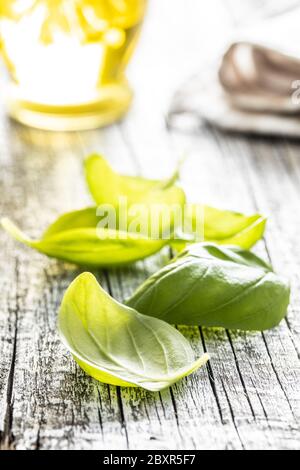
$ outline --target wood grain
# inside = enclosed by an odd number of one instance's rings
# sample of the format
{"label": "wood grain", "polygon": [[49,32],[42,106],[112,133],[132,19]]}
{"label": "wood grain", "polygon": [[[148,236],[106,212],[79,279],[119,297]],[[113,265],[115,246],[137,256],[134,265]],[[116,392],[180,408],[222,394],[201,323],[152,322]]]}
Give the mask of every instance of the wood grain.
{"label": "wood grain", "polygon": [[[103,130],[70,134],[41,132],[9,122],[1,110],[0,154],[1,215],[9,215],[33,236],[37,236],[61,212],[86,206],[90,203],[82,172],[82,161],[85,155],[95,151],[103,153],[119,172],[159,177],[170,174],[183,152],[189,153],[182,174],[182,183],[191,198],[213,205],[249,212],[258,210],[270,216],[265,239],[255,248],[258,253],[271,260],[276,270],[292,279],[293,293],[288,317],[278,328],[263,334],[232,333],[228,331],[180,327],[181,332],[189,338],[197,355],[207,350],[213,358],[206,368],[161,393],[114,387],[98,383],[84,374],[77,366],[60,342],[56,328],[57,311],[64,291],[80,270],[76,267],[51,260],[14,242],[1,229],[0,236],[2,259],[0,267],[0,433],[1,448],[34,449],[300,449],[300,275],[299,216],[300,148],[298,144],[281,140],[257,139],[222,134],[214,129],[203,127],[197,136],[186,136],[167,132],[164,117],[172,92],[189,74],[203,66],[213,52],[221,49],[233,24],[231,14],[220,0],[212,0],[206,7],[196,0],[184,1],[172,0],[153,0],[140,47],[130,73],[136,96],[134,105],[124,122]],[[149,275],[169,260],[170,252],[166,249],[156,256],[128,268],[94,272],[104,286],[116,299],[123,300]]]}

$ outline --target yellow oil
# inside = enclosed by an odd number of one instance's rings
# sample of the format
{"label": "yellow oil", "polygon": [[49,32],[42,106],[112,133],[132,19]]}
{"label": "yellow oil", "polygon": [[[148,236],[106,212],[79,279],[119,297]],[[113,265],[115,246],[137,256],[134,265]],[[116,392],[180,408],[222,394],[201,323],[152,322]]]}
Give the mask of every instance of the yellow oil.
{"label": "yellow oil", "polygon": [[127,110],[132,98],[132,94],[125,77],[124,73],[137,41],[146,6],[146,0],[0,0],[0,36],[1,52],[10,74],[12,84],[8,104],[11,115],[20,121],[35,127],[58,130],[72,130],[96,127],[108,124],[121,116]]}

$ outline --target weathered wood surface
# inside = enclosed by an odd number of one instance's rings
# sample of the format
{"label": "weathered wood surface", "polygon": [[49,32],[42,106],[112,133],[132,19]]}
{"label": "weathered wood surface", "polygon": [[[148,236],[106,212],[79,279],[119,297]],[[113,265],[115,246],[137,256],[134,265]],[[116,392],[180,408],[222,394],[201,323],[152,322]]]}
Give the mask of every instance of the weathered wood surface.
{"label": "weathered wood surface", "polygon": [[[39,449],[300,449],[300,243],[299,238],[300,144],[284,141],[228,136],[204,127],[195,137],[169,133],[165,129],[164,115],[171,93],[191,73],[225,43],[232,26],[231,14],[222,0],[211,0],[208,6],[196,0],[152,0],[142,42],[131,70],[131,78],[137,92],[136,101],[126,120],[105,130],[70,134],[53,134],[32,130],[9,122],[1,110],[0,154],[1,214],[9,215],[34,237],[62,211],[83,207],[90,202],[82,175],[82,158],[91,151],[103,152],[115,167],[121,171],[152,176],[166,176],[184,151],[189,155],[183,170],[182,183],[192,197],[209,204],[245,211],[261,210],[270,217],[267,234],[257,248],[258,252],[271,260],[275,268],[290,278],[293,286],[292,304],[287,319],[277,328],[262,335],[187,328],[182,329],[198,353],[208,350],[212,358],[208,366],[170,389],[160,393],[118,388],[101,384],[88,377],[79,369],[61,344],[56,331],[57,310],[66,287],[79,272],[78,268],[51,260],[17,244],[0,230],[2,261],[0,267],[0,427],[2,448]],[[126,269],[95,273],[104,285],[117,299],[125,299],[143,279],[169,259],[167,250],[151,259]]]}

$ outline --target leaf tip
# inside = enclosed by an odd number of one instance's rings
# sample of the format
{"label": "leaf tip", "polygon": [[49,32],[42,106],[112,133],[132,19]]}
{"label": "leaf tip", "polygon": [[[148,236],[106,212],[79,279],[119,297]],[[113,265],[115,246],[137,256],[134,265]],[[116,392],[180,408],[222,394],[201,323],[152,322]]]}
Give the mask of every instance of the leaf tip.
{"label": "leaf tip", "polygon": [[72,289],[76,289],[80,286],[84,287],[83,288],[89,284],[93,283],[98,285],[98,283],[95,277],[92,273],[88,272],[83,272],[74,279],[69,286],[66,292],[70,292],[74,290]]}
{"label": "leaf tip", "polygon": [[204,353],[195,363],[195,370],[197,370],[199,368],[204,366],[211,358],[209,354],[208,353]]}
{"label": "leaf tip", "polygon": [[0,223],[2,227],[6,230],[8,229],[5,227],[9,226],[10,222],[11,223],[10,219],[6,217],[2,217],[0,220]]}
{"label": "leaf tip", "polygon": [[9,218],[3,217],[0,221],[0,223],[3,229],[7,232],[14,238],[17,240],[22,243],[29,244],[31,243],[31,239],[22,232]]}
{"label": "leaf tip", "polygon": [[90,154],[85,157],[84,162],[85,167],[87,167],[87,166],[95,161],[103,161],[104,159],[105,158],[101,155],[95,152]]}
{"label": "leaf tip", "polygon": [[96,279],[94,275],[90,272],[86,271],[82,273],[74,280],[85,282],[88,281],[86,282],[92,281],[96,281]]}

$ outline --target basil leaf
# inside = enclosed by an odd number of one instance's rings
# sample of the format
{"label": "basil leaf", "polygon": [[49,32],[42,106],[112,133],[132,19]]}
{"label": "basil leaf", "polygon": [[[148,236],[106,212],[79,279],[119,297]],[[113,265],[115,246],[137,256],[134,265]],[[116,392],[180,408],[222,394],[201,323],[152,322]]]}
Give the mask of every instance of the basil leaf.
{"label": "basil leaf", "polygon": [[215,242],[219,244],[236,245],[242,247],[240,248],[248,249],[255,245],[263,236],[266,224],[266,218],[259,214],[249,216],[239,213],[228,211],[224,211],[207,206],[204,206],[204,236],[205,240]]}
{"label": "basil leaf", "polygon": [[113,170],[105,159],[98,155],[92,155],[85,160],[85,173],[88,186],[94,200],[101,210],[101,207],[112,207],[116,216],[116,229],[131,232],[137,230],[149,238],[171,238],[175,227],[180,224],[186,198],[184,191],[175,184],[178,178],[178,169],[168,180],[150,180],[145,178],[120,175]]}
{"label": "basil leaf", "polygon": [[[185,195],[181,188],[175,185],[178,175],[178,171],[166,182],[136,177],[124,176],[120,175],[113,170],[104,158],[98,155],[92,155],[85,161],[85,168],[86,178],[90,192],[97,204],[110,204],[117,208],[121,197],[127,197],[128,208],[138,203],[150,207],[155,207],[157,212],[159,204],[167,205],[171,208],[176,204],[184,210],[187,218],[187,226],[191,227],[194,234],[197,228],[197,222],[196,218],[202,211],[203,223],[203,234],[204,241],[211,241],[221,244],[233,244],[247,249],[252,247],[257,241],[261,239],[265,231],[266,219],[259,214],[248,216],[235,212],[219,210],[208,206],[201,206],[197,204],[189,204],[187,211],[185,205]],[[182,249],[186,244],[185,236],[182,240],[180,236],[171,243],[178,249]],[[186,235],[190,242],[199,241],[196,237]],[[161,226],[160,234],[168,227]],[[171,224],[175,221],[171,218]]]}
{"label": "basil leaf", "polygon": [[202,213],[203,222],[202,231],[203,241],[208,241],[223,245],[237,245],[244,249],[248,249],[255,245],[264,235],[266,223],[266,218],[259,214],[256,214],[248,216],[244,214],[225,210],[221,210],[208,206],[201,206],[198,204],[191,204],[189,207],[188,217],[190,218],[190,224],[194,232],[197,232],[196,217]]}
{"label": "basil leaf", "polygon": [[183,190],[175,184],[178,178],[178,169],[168,180],[152,180],[140,177],[125,176],[117,173],[113,170],[105,159],[99,155],[94,154],[87,158],[85,162],[85,171],[87,183],[92,196],[97,205],[106,204],[110,204],[116,208],[118,208],[120,197],[127,197],[128,207],[138,204],[156,205],[161,204],[166,204],[170,206],[174,204],[179,204],[183,206],[185,202],[185,194]]}
{"label": "basil leaf", "polygon": [[142,315],[136,311],[119,303],[112,298],[101,288],[92,274],[84,273],[75,279],[66,292],[59,311],[59,329],[62,340],[82,369],[97,380],[114,385],[133,387],[142,387],[151,391],[158,391],[167,387],[184,377],[190,374],[206,363],[209,358],[205,355],[196,361],[191,347],[186,339],[175,329],[163,321]]}
{"label": "basil leaf", "polygon": [[58,217],[58,219],[47,228],[43,235],[43,239],[56,235],[65,231],[82,228],[95,228],[99,222],[99,218],[97,216],[97,212],[95,207],[90,207],[84,209],[68,212]]}
{"label": "basil leaf", "polygon": [[286,314],[290,296],[290,288],[288,282],[274,273],[269,265],[252,253],[236,247],[223,247],[210,243],[202,243],[189,246],[186,250],[169,264],[151,277],[140,287],[126,304],[147,315],[158,317],[172,324],[198,325],[212,327],[222,327],[230,329],[251,330],[265,330],[276,326]]}
{"label": "basil leaf", "polygon": [[90,208],[72,212],[59,217],[57,221],[48,228],[40,240],[33,240],[25,234],[8,219],[2,219],[1,223],[3,227],[12,237],[30,247],[50,257],[54,257],[65,261],[81,265],[86,265],[99,267],[118,266],[131,263],[145,258],[157,252],[168,243],[168,240],[154,239],[150,239],[145,236],[139,234],[116,231],[111,229],[97,228],[98,219],[96,215],[96,208]]}

